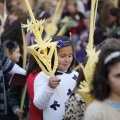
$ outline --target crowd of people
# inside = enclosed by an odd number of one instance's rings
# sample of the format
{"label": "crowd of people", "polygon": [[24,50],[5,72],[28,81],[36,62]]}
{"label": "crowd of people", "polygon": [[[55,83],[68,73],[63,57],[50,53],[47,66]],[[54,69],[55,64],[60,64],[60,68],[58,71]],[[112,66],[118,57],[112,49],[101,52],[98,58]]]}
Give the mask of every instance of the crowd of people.
{"label": "crowd of people", "polygon": [[[23,47],[23,37],[21,27],[22,24],[26,24],[31,19],[29,14],[26,8],[21,1],[22,0],[7,0],[6,3],[6,9],[8,15],[3,27],[3,31],[0,35],[0,120],[20,120],[18,119],[27,120],[120,120],[120,51],[120,0],[118,0],[117,5],[114,0],[98,0],[98,7],[96,17],[95,27],[93,39],[94,39],[94,44],[96,51],[100,50],[99,60],[96,65],[95,70],[91,84],[91,88],[90,93],[93,96],[94,100],[88,107],[78,90],[80,87],[80,82],[86,79],[82,69],[74,70],[74,68],[80,64],[86,65],[88,57],[86,51],[86,47],[88,44],[90,29],[91,5],[91,0],[65,0],[65,4],[59,19],[57,22],[57,30],[52,37],[52,42],[62,42],[62,45],[56,44],[58,59],[58,67],[53,76],[46,75],[42,69],[38,64],[33,55],[27,50],[26,57],[27,55],[26,66],[26,70],[22,69],[23,65],[24,56],[23,58],[24,49],[27,49]],[[55,9],[57,6],[58,0],[30,0],[34,16],[36,20],[41,20],[45,19],[45,22],[43,24],[44,29],[42,35],[43,40],[47,34],[46,29],[48,25],[52,23],[54,17]],[[26,77],[27,90],[24,103],[23,109],[21,109],[21,102],[24,86],[25,85],[10,85],[11,76],[16,73],[18,73],[28,77]],[[36,44],[35,35],[31,31],[25,30],[26,45],[29,46]],[[66,18],[70,18],[64,31],[62,35],[57,35],[64,26],[64,22]],[[1,8],[0,15],[4,17],[4,0],[0,0],[0,4]],[[51,58],[52,68],[54,63],[55,58],[53,55]],[[2,21],[0,21],[0,26],[2,26]],[[90,69],[94,69],[90,67],[89,72],[91,72]]]}

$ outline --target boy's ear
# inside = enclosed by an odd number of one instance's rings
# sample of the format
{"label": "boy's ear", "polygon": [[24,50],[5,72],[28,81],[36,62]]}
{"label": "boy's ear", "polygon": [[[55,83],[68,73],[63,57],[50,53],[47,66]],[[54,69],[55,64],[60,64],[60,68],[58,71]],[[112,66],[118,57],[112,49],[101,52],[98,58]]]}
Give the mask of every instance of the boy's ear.
{"label": "boy's ear", "polygon": [[18,16],[16,13],[12,13],[14,16]]}
{"label": "boy's ear", "polygon": [[5,52],[7,56],[11,59],[12,52],[11,54],[7,48]]}
{"label": "boy's ear", "polygon": [[10,55],[9,51],[6,47],[6,49],[4,49],[4,53],[9,57]]}
{"label": "boy's ear", "polygon": [[11,58],[11,54],[8,52],[5,54],[10,58]]}

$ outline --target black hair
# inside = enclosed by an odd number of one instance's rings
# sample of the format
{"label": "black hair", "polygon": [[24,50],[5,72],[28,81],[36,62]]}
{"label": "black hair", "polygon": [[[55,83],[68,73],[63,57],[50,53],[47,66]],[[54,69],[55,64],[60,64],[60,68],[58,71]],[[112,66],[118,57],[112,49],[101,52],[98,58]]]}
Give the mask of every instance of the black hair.
{"label": "black hair", "polygon": [[[60,48],[67,46],[72,46],[73,50],[74,53],[74,49],[72,41],[67,37],[65,36],[55,36],[53,37],[52,38],[52,42],[58,41],[61,40],[64,42],[66,42],[66,44],[62,44],[64,45]],[[68,69],[72,68],[72,67],[74,64],[74,59],[75,59],[73,54],[73,60],[69,68]],[[59,48],[57,47],[57,49],[61,49]],[[53,58],[52,62],[54,60]]]}
{"label": "black hair", "polygon": [[14,42],[10,40],[6,40],[6,41],[2,43],[4,44],[2,44],[5,51],[7,47],[8,52],[11,54],[12,54],[17,47],[19,47],[18,43],[16,42]]}
{"label": "black hair", "polygon": [[111,48],[107,49],[101,52],[100,54],[98,64],[97,62],[96,67],[94,75],[92,85],[91,83],[92,87],[91,94],[98,100],[105,100],[110,94],[110,88],[108,82],[109,82],[108,77],[110,71],[110,67],[111,67],[117,63],[120,62],[120,55],[116,57],[112,58],[106,63],[105,62],[106,59],[110,54],[115,52],[118,51],[120,52],[120,49],[116,49]]}

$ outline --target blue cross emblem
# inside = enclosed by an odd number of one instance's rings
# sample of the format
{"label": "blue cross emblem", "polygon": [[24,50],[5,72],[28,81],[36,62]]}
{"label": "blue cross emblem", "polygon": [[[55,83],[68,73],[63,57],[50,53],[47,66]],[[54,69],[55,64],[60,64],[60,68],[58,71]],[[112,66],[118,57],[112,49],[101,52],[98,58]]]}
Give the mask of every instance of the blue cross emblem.
{"label": "blue cross emblem", "polygon": [[55,100],[54,102],[50,107],[55,110],[57,110],[56,106],[57,107],[60,107],[60,103],[59,105],[58,102]]}
{"label": "blue cross emblem", "polygon": [[67,95],[70,95],[72,91],[71,90],[69,87]]}
{"label": "blue cross emblem", "polygon": [[77,75],[74,74],[74,76],[72,78],[75,80],[77,80]]}

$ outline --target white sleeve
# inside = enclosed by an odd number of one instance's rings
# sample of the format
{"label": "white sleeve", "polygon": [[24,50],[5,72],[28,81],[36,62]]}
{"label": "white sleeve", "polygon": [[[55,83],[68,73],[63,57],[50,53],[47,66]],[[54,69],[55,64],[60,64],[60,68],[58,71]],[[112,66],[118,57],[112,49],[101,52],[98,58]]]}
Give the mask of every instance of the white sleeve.
{"label": "white sleeve", "polygon": [[46,75],[42,72],[40,72],[36,77],[34,83],[34,98],[33,102],[35,106],[39,109],[43,109],[47,107],[49,101],[54,93],[55,89],[53,89],[48,86],[49,80],[49,76]]}
{"label": "white sleeve", "polygon": [[11,71],[8,72],[11,74],[18,73],[24,75],[26,75],[26,70],[25,70],[16,64],[15,64],[11,70]]}

